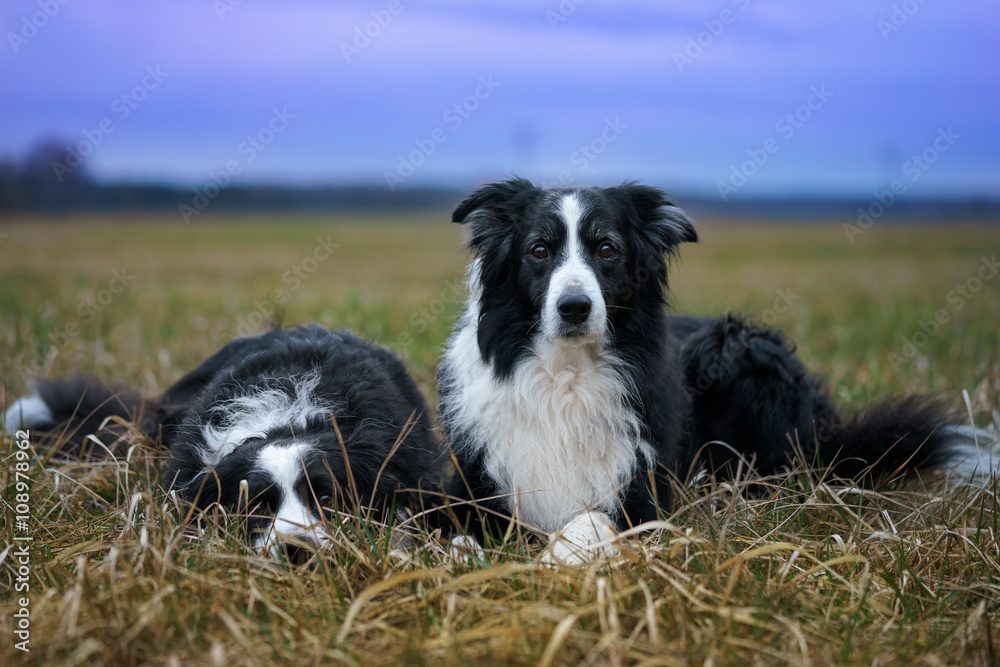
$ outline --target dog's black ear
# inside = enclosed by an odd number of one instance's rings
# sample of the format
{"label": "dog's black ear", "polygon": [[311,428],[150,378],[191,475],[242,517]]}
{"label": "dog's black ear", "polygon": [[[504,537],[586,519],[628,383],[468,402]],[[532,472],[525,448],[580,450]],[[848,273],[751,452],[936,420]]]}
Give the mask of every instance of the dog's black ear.
{"label": "dog's black ear", "polygon": [[505,222],[520,209],[523,209],[540,190],[529,181],[521,178],[513,178],[508,180],[494,183],[485,186],[473,193],[459,204],[452,214],[452,222],[463,223],[467,222],[475,211],[482,211],[498,221]]}
{"label": "dog's black ear", "polygon": [[648,238],[663,252],[673,252],[680,243],[687,242],[697,242],[698,236],[693,224],[682,209],[674,205],[663,191],[652,187],[630,183],[618,187],[619,193],[631,201],[643,230]]}
{"label": "dog's black ear", "polygon": [[692,222],[681,209],[674,205],[664,192],[656,188],[630,183],[626,183],[616,188],[609,188],[609,192],[616,196],[629,223],[633,254],[631,267],[637,291],[648,292],[652,298],[648,302],[659,302],[665,298],[667,284],[667,257],[675,254],[679,245],[685,242],[696,242],[698,237]]}

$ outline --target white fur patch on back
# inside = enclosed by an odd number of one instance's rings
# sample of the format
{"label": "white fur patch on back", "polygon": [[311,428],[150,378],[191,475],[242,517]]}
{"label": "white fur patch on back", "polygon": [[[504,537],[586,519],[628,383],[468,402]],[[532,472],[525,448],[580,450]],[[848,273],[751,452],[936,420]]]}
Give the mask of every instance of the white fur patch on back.
{"label": "white fur patch on back", "polygon": [[16,400],[6,411],[4,421],[5,431],[9,434],[15,434],[17,430],[53,425],[54,418],[46,403],[37,393],[27,397]]}
{"label": "white fur patch on back", "polygon": [[320,380],[319,372],[315,371],[302,378],[296,386],[296,393],[294,397],[279,389],[251,391],[214,408],[214,410],[223,414],[222,426],[217,428],[207,423],[203,429],[204,446],[200,454],[205,465],[213,465],[237,448],[247,439],[264,437],[269,430],[290,426],[294,429],[305,429],[310,418],[329,415],[334,411],[334,407],[315,400],[314,392]]}
{"label": "white fur patch on back", "polygon": [[540,337],[532,353],[520,362],[510,380],[498,381],[479,355],[476,331],[479,305],[471,303],[446,353],[445,371],[455,387],[453,400],[442,406],[445,420],[473,446],[482,455],[487,473],[499,483],[501,493],[510,494],[506,502],[511,512],[521,521],[552,533],[580,514],[596,508],[616,518],[621,512],[618,495],[636,470],[640,451],[646,466],[653,466],[656,458],[649,444],[642,440],[640,419],[627,403],[629,389],[614,357],[601,349],[601,344],[564,346]]}

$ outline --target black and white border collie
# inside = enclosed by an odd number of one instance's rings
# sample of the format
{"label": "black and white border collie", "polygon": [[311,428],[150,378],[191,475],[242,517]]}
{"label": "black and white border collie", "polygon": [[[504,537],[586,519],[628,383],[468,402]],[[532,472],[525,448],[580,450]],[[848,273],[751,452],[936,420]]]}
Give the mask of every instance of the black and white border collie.
{"label": "black and white border collie", "polygon": [[77,455],[107,418],[114,415],[137,420],[148,435],[161,438],[171,457],[167,481],[200,510],[216,505],[246,520],[247,535],[257,547],[271,552],[304,555],[301,543],[323,547],[329,538],[328,523],[334,510],[363,513],[377,520],[390,520],[390,512],[412,499],[407,491],[438,480],[442,458],[427,404],[401,362],[387,351],[345,332],[334,333],[313,325],[283,330],[233,341],[171,387],[158,399],[145,400],[132,391],[112,389],[92,378],[42,381],[34,395],[16,401],[6,412],[5,427],[10,434],[22,429],[49,431],[67,446],[66,453]]}
{"label": "black and white border collie", "polygon": [[[460,469],[450,484],[452,520],[481,540],[491,525],[502,533],[509,517],[540,531],[562,534],[570,543],[556,539],[548,557],[572,561],[605,550],[614,531],[655,519],[670,501],[670,477],[694,469],[729,470],[738,458],[753,463],[758,473],[768,476],[789,463],[795,441],[806,457],[841,477],[855,478],[959,465],[988,474],[995,461],[974,444],[979,435],[935,399],[919,397],[887,402],[845,421],[778,334],[732,316],[718,319],[666,315],[667,260],[682,243],[698,240],[692,221],[659,190],[635,184],[609,188],[539,188],[520,178],[485,186],[459,204],[452,221],[464,224],[473,256],[468,273],[468,300],[439,369],[441,417]],[[490,518],[508,517],[499,525]]]}

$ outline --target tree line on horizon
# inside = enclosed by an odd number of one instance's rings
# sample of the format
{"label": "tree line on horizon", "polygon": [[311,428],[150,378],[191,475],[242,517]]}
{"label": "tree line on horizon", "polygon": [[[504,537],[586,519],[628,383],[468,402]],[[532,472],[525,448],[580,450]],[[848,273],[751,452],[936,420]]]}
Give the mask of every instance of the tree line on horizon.
{"label": "tree line on horizon", "polygon": [[[418,187],[389,189],[383,183],[333,184],[325,186],[253,185],[206,183],[193,188],[168,183],[102,182],[91,175],[85,158],[68,149],[65,141],[46,139],[35,144],[21,159],[0,157],[0,215],[24,213],[59,214],[126,211],[177,212],[185,221],[204,212],[265,211],[448,211],[468,193],[456,187]],[[802,220],[852,219],[870,203],[863,198],[794,196],[730,199],[725,202],[711,195],[674,193],[674,199],[696,217],[711,218]],[[885,214],[886,219],[955,220],[1000,221],[1000,198],[913,198],[898,200]]]}

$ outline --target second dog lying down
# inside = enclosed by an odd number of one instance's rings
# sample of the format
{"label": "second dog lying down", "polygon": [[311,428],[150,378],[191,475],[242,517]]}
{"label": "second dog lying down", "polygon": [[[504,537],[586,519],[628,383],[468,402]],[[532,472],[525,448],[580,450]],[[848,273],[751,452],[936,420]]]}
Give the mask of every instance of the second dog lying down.
{"label": "second dog lying down", "polygon": [[[283,545],[290,556],[297,553],[296,542],[322,545],[327,537],[323,515],[335,508],[362,510],[384,520],[395,503],[404,504],[410,499],[405,490],[438,481],[443,459],[426,403],[401,362],[390,353],[345,332],[333,333],[314,325],[277,331],[231,342],[156,399],[146,400],[135,393],[114,391],[94,379],[52,380],[42,382],[33,396],[16,401],[6,412],[6,427],[66,432],[62,439],[71,448],[80,448],[107,416],[117,415],[138,420],[147,434],[160,437],[171,455],[166,482],[173,483],[181,495],[201,509],[216,505],[248,516],[248,535],[257,546],[278,554]],[[241,481],[248,482],[241,501]]]}

